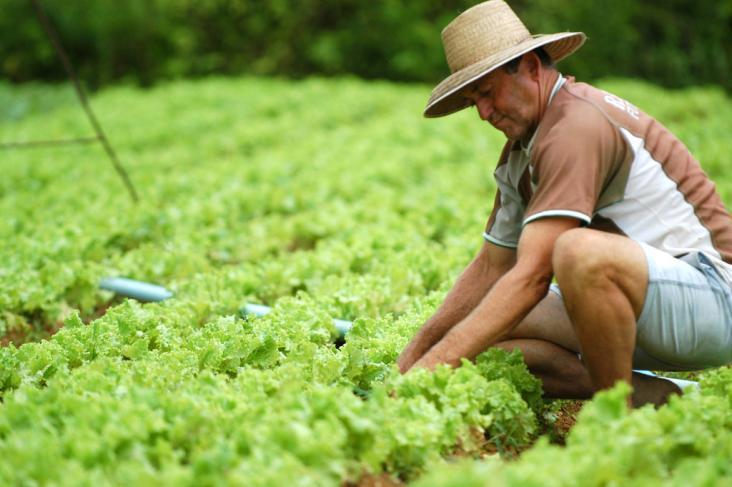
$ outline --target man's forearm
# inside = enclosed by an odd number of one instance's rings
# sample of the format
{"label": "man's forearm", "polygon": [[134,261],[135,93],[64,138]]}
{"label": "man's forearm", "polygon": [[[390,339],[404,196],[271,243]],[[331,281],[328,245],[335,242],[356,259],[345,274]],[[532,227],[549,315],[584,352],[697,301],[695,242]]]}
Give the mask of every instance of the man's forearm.
{"label": "man's forearm", "polygon": [[432,317],[428,319],[399,357],[398,363],[402,373],[407,370],[454,326],[468,316],[482,300],[494,284],[504,273],[506,269],[496,266],[492,266],[484,260],[478,257],[466,268],[457,280],[441,305]]}
{"label": "man's forearm", "polygon": [[550,281],[523,276],[518,278],[512,273],[508,273],[489,292],[466,318],[452,328],[426,353],[422,357],[416,365],[430,369],[440,362],[455,366],[459,365],[462,358],[472,359],[501,339],[532,310],[546,294]]}

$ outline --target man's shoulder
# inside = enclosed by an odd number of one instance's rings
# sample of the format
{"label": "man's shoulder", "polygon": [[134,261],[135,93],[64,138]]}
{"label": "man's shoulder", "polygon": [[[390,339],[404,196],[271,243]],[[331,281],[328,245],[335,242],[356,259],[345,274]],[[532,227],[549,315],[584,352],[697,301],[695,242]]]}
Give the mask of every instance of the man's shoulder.
{"label": "man's shoulder", "polygon": [[610,94],[587,83],[577,82],[570,78],[564,84],[547,110],[546,117],[549,126],[560,122],[573,123],[584,126],[591,122],[605,121],[614,124],[613,114],[608,112],[606,99]]}
{"label": "man's shoulder", "polygon": [[575,101],[586,101],[592,103],[598,102],[607,92],[588,83],[584,82],[578,82],[571,76],[566,78],[566,82],[562,86],[558,94],[564,94],[564,97],[571,95],[568,99]]}
{"label": "man's shoulder", "polygon": [[538,128],[536,145],[541,146],[545,144],[573,144],[582,142],[587,143],[598,138],[615,137],[620,123],[608,111],[604,101],[607,93],[586,83],[576,83],[570,78],[557,93],[548,108]]}
{"label": "man's shoulder", "polygon": [[570,77],[557,94],[555,101],[547,112],[551,125],[561,122],[578,124],[580,126],[592,126],[592,122],[603,124],[608,123],[616,128],[625,128],[632,132],[642,132],[648,124],[655,123],[654,119],[643,112],[633,104],[617,95],[583,82],[576,82]]}

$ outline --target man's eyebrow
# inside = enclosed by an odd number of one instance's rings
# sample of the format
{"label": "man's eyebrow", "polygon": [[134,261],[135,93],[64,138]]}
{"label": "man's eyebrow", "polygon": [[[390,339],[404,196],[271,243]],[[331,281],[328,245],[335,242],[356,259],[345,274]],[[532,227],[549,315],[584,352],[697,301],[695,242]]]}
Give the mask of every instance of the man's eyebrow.
{"label": "man's eyebrow", "polygon": [[467,97],[477,93],[478,92],[478,88],[476,84],[472,84],[467,86],[462,90],[462,96]]}
{"label": "man's eyebrow", "polygon": [[481,85],[482,86],[475,85],[475,91],[478,93],[483,93],[492,91],[493,86],[493,82],[488,82],[487,86]]}
{"label": "man's eyebrow", "polygon": [[462,91],[463,96],[479,95],[482,93],[491,91],[493,87],[493,82],[488,82],[487,86],[483,87],[481,83],[475,82],[464,88],[463,93]]}

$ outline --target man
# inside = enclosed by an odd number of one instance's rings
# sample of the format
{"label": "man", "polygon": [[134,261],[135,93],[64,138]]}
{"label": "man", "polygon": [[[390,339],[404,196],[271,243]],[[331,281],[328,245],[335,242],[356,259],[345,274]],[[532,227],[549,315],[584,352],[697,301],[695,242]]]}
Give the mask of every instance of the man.
{"label": "man", "polygon": [[582,32],[532,36],[503,0],[492,0],[465,11],[446,27],[441,35],[452,74],[435,88],[425,110],[425,117],[443,116],[473,105],[482,119],[504,133],[508,139],[495,170],[498,192],[480,252],[466,268],[437,312],[427,321],[398,358],[402,373],[413,367],[432,368],[441,362],[457,367],[462,358],[472,359],[490,346],[522,350],[529,369],[541,379],[547,397],[584,398],[621,380],[634,384],[633,404],[660,403],[679,389],[670,381],[633,373],[633,369],[694,370],[732,363],[732,220],[711,183],[686,148],[667,129],[628,102],[593,87],[561,76],[553,64],[577,50],[586,39]]}

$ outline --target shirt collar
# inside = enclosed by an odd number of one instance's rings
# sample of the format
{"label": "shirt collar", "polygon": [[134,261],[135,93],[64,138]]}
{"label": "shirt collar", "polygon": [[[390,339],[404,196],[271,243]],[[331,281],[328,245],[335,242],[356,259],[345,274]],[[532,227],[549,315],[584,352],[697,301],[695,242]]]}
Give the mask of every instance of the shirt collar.
{"label": "shirt collar", "polygon": [[[566,81],[560,72],[558,78],[553,87],[547,104],[547,108],[549,106],[556,94]],[[527,146],[525,147],[521,144],[521,150],[523,151],[524,155],[528,157],[531,151],[534,142],[538,132],[538,126],[532,136]]]}

